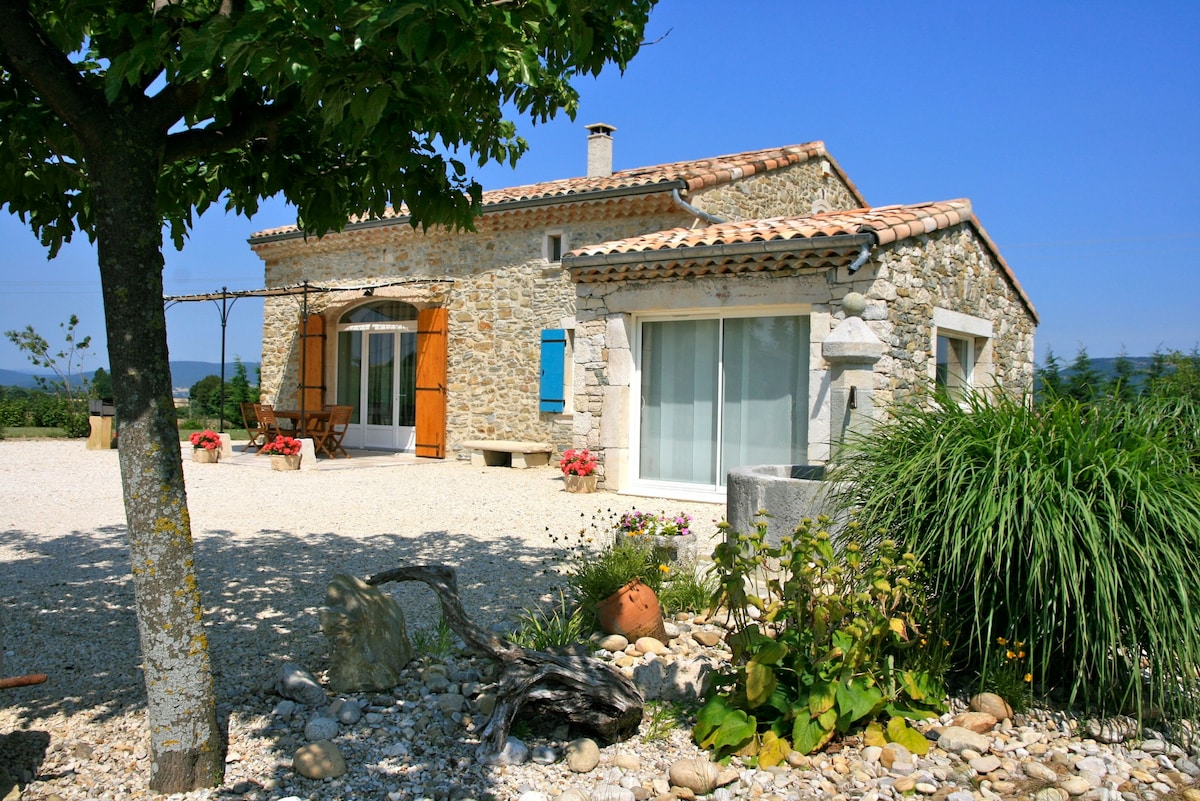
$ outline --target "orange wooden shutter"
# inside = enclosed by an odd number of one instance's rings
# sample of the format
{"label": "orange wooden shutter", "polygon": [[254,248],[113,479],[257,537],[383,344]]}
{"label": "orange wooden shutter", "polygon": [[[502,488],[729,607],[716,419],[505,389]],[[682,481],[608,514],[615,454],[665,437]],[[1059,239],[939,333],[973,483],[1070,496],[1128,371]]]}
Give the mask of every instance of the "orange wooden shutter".
{"label": "orange wooden shutter", "polygon": [[419,309],[418,324],[416,378],[416,411],[415,452],[417,456],[445,458],[448,333],[448,311],[444,308]]}
{"label": "orange wooden shutter", "polygon": [[299,387],[301,394],[299,401],[303,408],[310,410],[318,410],[323,407],[325,386],[323,365],[325,346],[324,319],[320,314],[310,314],[301,322],[301,367]]}

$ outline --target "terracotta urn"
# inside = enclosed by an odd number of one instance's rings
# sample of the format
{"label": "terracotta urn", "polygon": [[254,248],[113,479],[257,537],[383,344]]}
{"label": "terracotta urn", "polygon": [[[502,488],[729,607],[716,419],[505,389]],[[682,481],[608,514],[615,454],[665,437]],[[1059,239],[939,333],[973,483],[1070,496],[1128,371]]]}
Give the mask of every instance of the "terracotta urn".
{"label": "terracotta urn", "polygon": [[221,453],[220,449],[216,449],[194,448],[192,452],[192,461],[200,463],[218,463]]}
{"label": "terracotta urn", "polygon": [[297,453],[291,455],[271,454],[270,457],[272,469],[277,471],[298,470],[300,466],[302,454]]}
{"label": "terracotta urn", "polygon": [[594,473],[589,475],[583,476],[572,474],[564,474],[565,491],[573,493],[594,493],[597,489],[598,476]]}
{"label": "terracotta urn", "polygon": [[597,612],[600,626],[605,633],[625,636],[631,642],[642,636],[652,637],[666,644],[667,640],[661,607],[654,591],[639,579],[633,579],[612,595],[597,604]]}

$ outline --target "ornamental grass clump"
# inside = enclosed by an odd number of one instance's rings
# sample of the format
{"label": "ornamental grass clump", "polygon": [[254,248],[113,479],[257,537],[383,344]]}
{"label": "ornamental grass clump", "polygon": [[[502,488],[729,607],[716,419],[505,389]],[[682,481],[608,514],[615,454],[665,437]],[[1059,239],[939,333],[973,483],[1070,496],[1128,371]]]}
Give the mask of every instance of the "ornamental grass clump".
{"label": "ornamental grass clump", "polygon": [[959,404],[892,409],[892,419],[849,445],[829,477],[845,482],[840,505],[854,509],[865,525],[885,528],[929,565],[930,591],[946,621],[959,624],[952,645],[956,668],[986,674],[997,638],[1019,638],[1029,661],[1030,680],[1043,692],[1058,689],[1096,713],[1131,712],[1142,718],[1160,711],[1175,720],[1195,718],[1200,711],[1200,479],[1197,469],[1195,429],[1178,420],[1197,420],[1195,404],[1100,401],[1086,405],[1065,398],[1034,408],[1018,398],[1001,397],[988,401],[976,395]]}

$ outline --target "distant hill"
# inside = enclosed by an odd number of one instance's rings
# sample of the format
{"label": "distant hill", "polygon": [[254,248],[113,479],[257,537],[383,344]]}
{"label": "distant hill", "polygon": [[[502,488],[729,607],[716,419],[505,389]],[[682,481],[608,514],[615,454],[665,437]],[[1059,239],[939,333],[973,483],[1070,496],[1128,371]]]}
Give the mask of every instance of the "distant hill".
{"label": "distant hill", "polygon": [[[220,376],[220,363],[195,361],[172,361],[170,365],[172,380],[172,386],[176,391],[183,390],[184,392],[200,380],[210,375]],[[40,374],[50,378],[54,378],[44,373],[0,369],[0,386],[10,386],[33,388],[37,386],[36,376]],[[259,362],[243,362],[247,372],[247,376],[251,384],[256,384],[258,379],[257,373]],[[235,362],[226,363],[225,376],[227,381],[232,378],[235,368]]]}

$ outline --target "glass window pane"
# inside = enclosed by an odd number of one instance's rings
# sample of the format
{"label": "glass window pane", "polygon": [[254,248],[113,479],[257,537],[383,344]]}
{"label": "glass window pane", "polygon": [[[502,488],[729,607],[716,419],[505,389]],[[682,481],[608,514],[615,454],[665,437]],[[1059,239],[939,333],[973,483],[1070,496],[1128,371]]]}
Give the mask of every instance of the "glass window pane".
{"label": "glass window pane", "polygon": [[973,343],[965,339],[939,335],[937,339],[936,352],[936,385],[949,391],[955,397],[961,397],[966,388],[970,385],[970,376],[973,369]]}
{"label": "glass window pane", "polygon": [[368,362],[367,415],[367,425],[393,426],[394,346],[395,337],[391,332],[384,334],[370,335],[368,340],[369,356]]}
{"label": "glass window pane", "polygon": [[338,333],[337,387],[336,396],[338,405],[349,405],[353,407],[352,424],[359,424],[359,416],[361,381],[362,333],[356,331]]}
{"label": "glass window pane", "polygon": [[401,333],[400,338],[401,357],[399,380],[399,426],[415,426],[415,399],[416,345],[417,335],[413,333]]}
{"label": "glass window pane", "polygon": [[718,320],[648,322],[642,325],[641,365],[642,391],[640,462],[640,476],[644,479],[715,484],[716,478]]}
{"label": "glass window pane", "polygon": [[728,471],[739,466],[774,464],[802,464],[807,462],[808,345],[809,337],[808,317],[779,316],[755,318],[730,318],[724,322],[723,353],[722,463],[720,475],[723,483]]}
{"label": "glass window pane", "polygon": [[417,320],[417,309],[412,305],[399,301],[376,301],[358,306],[350,310],[343,315],[339,322],[344,324],[349,323],[362,323]]}

